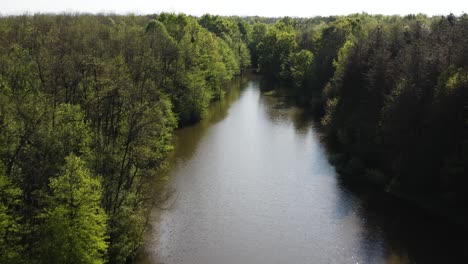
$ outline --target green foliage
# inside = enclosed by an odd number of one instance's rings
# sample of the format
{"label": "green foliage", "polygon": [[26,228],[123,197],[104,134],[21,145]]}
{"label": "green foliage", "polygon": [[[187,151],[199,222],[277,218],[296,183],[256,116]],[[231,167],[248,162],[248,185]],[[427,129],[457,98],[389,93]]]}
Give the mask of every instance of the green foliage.
{"label": "green foliage", "polygon": [[290,68],[289,61],[291,54],[295,52],[297,47],[295,40],[295,33],[293,29],[290,25],[287,25],[280,21],[273,26],[269,27],[265,35],[257,46],[259,56],[258,59],[258,66],[259,72],[263,74],[268,78],[275,80],[283,80],[290,81]]}
{"label": "green foliage", "polygon": [[349,54],[353,46],[354,46],[353,37],[351,36],[338,51],[338,59],[333,61],[333,65],[335,69],[334,75],[332,79],[332,82],[334,86],[338,87],[342,85],[343,79],[348,61],[349,57]]}
{"label": "green foliage", "polygon": [[240,66],[237,66],[243,68],[250,65],[250,53],[247,47],[247,42],[249,38],[249,28],[247,23],[240,22],[236,21],[232,18],[228,18],[206,14],[199,19],[199,24],[222,39],[229,47],[233,52],[236,62]]}
{"label": "green foliage", "polygon": [[255,23],[252,27],[251,39],[249,43],[248,44],[249,49],[251,54],[252,66],[257,67],[258,67],[258,60],[260,55],[259,53],[258,46],[259,44],[263,39],[266,34],[267,30],[267,25],[263,23]]}
{"label": "green foliage", "polygon": [[[141,244],[149,211],[158,193],[150,187],[157,177],[162,177],[167,164],[166,158],[172,149],[172,136],[175,128],[203,118],[210,102],[223,96],[223,85],[251,62],[247,43],[250,37],[250,25],[234,19],[217,18],[215,24],[220,26],[216,34],[201,26],[196,18],[164,13],[155,16],[50,15],[0,17],[0,163],[4,165],[1,176],[1,194],[2,200],[0,206],[2,221],[9,235],[0,245],[3,260],[9,262],[70,263],[130,262]],[[63,186],[72,186],[74,191],[66,190]],[[89,192],[89,197],[82,196],[82,192]],[[74,203],[85,201],[89,206]]]}
{"label": "green foliage", "polygon": [[202,118],[206,113],[207,107],[212,98],[212,94],[210,90],[206,89],[206,84],[205,80],[201,77],[195,74],[188,74],[184,82],[188,90],[180,97],[180,106],[181,110],[179,118],[184,122],[189,122],[193,120],[198,120]]}
{"label": "green foliage", "polygon": [[468,33],[468,15],[429,17],[417,14],[405,17],[371,16],[364,13],[343,17],[301,19],[283,18],[272,24],[254,23],[250,41],[253,58],[258,54],[258,70],[268,78],[287,83],[292,88],[290,92],[298,101],[311,107],[325,129],[326,138],[332,149],[339,153],[338,169],[349,177],[376,185],[385,190],[399,192],[409,196],[422,197],[461,209],[468,199],[464,189],[468,184],[466,175],[468,161],[466,120],[468,50],[467,39],[462,37]]}
{"label": "green foliage", "polygon": [[46,141],[55,144],[50,146],[51,150],[53,148],[57,157],[65,157],[72,153],[76,155],[88,155],[90,151],[89,147],[92,140],[92,131],[85,121],[85,117],[79,105],[59,104],[54,114],[54,124],[49,128],[51,132],[48,136],[52,137]]}
{"label": "green foliage", "polygon": [[110,233],[114,242],[109,250],[109,255],[113,257],[110,262],[115,263],[125,263],[129,261],[129,256],[133,256],[136,254],[136,250],[142,246],[144,241],[143,237],[147,221],[146,216],[150,208],[144,208],[140,207],[137,209],[134,208],[135,203],[138,203],[138,197],[127,197],[121,208],[113,217],[110,222],[111,223],[111,227]]}
{"label": "green foliage", "polygon": [[24,248],[21,243],[21,238],[25,230],[25,226],[21,224],[21,216],[17,209],[21,204],[21,190],[10,181],[4,174],[2,165],[0,162],[0,257],[3,263],[22,263],[24,260],[23,252]]}
{"label": "green foliage", "polygon": [[289,59],[290,63],[290,69],[292,81],[295,86],[301,88],[307,85],[307,83],[311,76],[313,63],[313,55],[310,51],[306,50],[302,50],[298,52],[291,54]]}
{"label": "green foliage", "polygon": [[338,103],[338,98],[335,97],[335,98],[328,99],[326,102],[325,110],[325,114],[322,118],[321,120],[321,124],[322,126],[327,128],[332,124],[332,120],[336,110],[336,107]]}
{"label": "green foliage", "polygon": [[468,182],[464,174],[468,169],[467,108],[468,92],[468,16],[373,16],[366,14],[308,18],[246,18],[205,15],[199,18],[178,14],[164,13],[150,16],[84,15],[38,15],[0,18],[0,173],[0,258],[8,263],[32,262],[47,263],[123,263],[131,261],[141,243],[149,210],[158,193],[150,185],[165,170],[167,157],[172,148],[172,135],[175,128],[203,118],[211,101],[223,97],[223,84],[251,64],[270,81],[289,84],[291,93],[302,103],[311,107],[322,122],[327,140],[337,152],[339,171],[384,188],[438,199],[451,206],[461,206],[468,200],[464,189]]}
{"label": "green foliage", "polygon": [[108,244],[106,234],[106,225],[107,217],[100,205],[102,189],[99,179],[93,177],[83,161],[78,157],[71,155],[66,158],[66,162],[62,172],[57,178],[52,178],[49,185],[52,193],[47,197],[46,206],[43,213],[38,216],[44,223],[42,233],[44,238],[41,242],[40,247],[41,254],[46,263],[104,263],[104,258]]}

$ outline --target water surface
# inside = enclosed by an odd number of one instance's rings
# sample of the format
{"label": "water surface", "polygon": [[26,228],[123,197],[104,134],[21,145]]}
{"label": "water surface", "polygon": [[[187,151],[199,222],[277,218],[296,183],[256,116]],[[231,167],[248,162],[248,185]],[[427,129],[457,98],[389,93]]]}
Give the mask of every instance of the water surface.
{"label": "water surface", "polygon": [[143,263],[244,264],[271,263],[451,263],[463,256],[464,242],[456,242],[450,230],[439,229],[442,224],[423,220],[431,218],[421,213],[414,213],[414,208],[382,200],[376,200],[344,184],[327,159],[326,151],[313,124],[299,108],[287,104],[281,99],[261,94],[258,80],[244,78],[234,82],[231,90],[221,102],[213,104],[207,118],[199,124],[178,130],[176,134],[176,146],[171,169],[172,184],[176,191],[169,209],[155,214],[145,251],[137,262]]}

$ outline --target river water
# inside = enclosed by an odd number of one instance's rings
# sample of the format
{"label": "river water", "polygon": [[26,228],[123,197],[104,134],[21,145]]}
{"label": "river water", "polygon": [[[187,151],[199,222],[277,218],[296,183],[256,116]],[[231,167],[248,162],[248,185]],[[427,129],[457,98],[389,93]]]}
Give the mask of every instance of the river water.
{"label": "river water", "polygon": [[263,95],[259,88],[259,81],[251,77],[243,77],[234,81],[224,99],[212,105],[206,119],[196,125],[178,130],[176,134],[175,146],[170,173],[171,183],[175,190],[167,210],[155,210],[145,248],[136,262],[141,263],[245,264],[274,263],[459,263],[465,256],[466,243],[458,240],[448,225],[409,206],[395,203],[344,184],[328,160],[326,150],[313,123],[302,110],[288,104],[282,99]]}

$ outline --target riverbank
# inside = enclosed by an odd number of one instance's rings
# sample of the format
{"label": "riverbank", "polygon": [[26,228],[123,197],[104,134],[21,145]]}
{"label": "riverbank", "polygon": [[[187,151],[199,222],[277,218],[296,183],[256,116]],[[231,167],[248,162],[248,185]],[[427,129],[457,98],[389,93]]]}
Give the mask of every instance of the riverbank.
{"label": "riverbank", "polygon": [[413,193],[399,189],[391,183],[392,176],[382,174],[376,167],[373,171],[366,170],[365,164],[353,165],[351,169],[349,165],[356,157],[351,156],[343,159],[345,151],[342,150],[342,146],[331,144],[327,137],[326,129],[322,126],[321,122],[322,115],[316,106],[305,103],[301,100],[297,100],[297,96],[289,90],[286,84],[272,86],[266,82],[261,82],[262,95],[276,97],[284,101],[288,104],[303,108],[305,115],[314,120],[314,125],[320,133],[322,143],[326,145],[328,154],[329,160],[336,168],[343,180],[352,185],[361,185],[361,189],[378,190],[383,196],[387,196],[391,199],[396,199],[425,211],[427,213],[437,217],[443,218],[450,223],[458,226],[468,232],[468,215],[465,207],[455,207],[447,203],[440,202],[446,197],[439,197],[440,199],[429,196],[416,195]]}
{"label": "riverbank", "polygon": [[[345,182],[328,161],[327,152],[320,139],[320,133],[303,109],[295,107],[279,97],[261,95],[259,80],[252,80],[236,91],[230,103],[213,105],[213,117],[192,126],[176,130],[174,158],[170,170],[171,185],[177,190],[177,198],[171,209],[161,211],[160,217],[151,223],[154,228],[145,247],[147,252],[146,259],[135,263],[201,263],[205,264],[218,263],[343,263],[355,262],[364,263],[422,263],[451,262],[463,256],[462,244],[453,241],[464,241],[450,226],[408,205],[403,206],[385,196],[360,190]],[[422,252],[435,252],[430,257]]]}
{"label": "riverbank", "polygon": [[[330,160],[335,166],[343,179],[353,185],[360,185],[365,189],[377,190],[383,194],[381,195],[387,195],[393,199],[397,199],[416,207],[434,216],[443,218],[450,223],[458,226],[468,233],[468,216],[466,213],[466,208],[446,202],[443,202],[446,197],[437,197],[425,195],[418,195],[407,190],[401,189],[394,185],[392,185],[391,177],[387,175],[366,173],[364,170],[357,170],[351,173],[349,171],[346,164],[350,162],[353,158],[347,159],[346,163],[342,161],[337,161],[336,157],[337,155],[341,156],[343,152],[329,150]],[[323,143],[327,144],[326,139]]]}

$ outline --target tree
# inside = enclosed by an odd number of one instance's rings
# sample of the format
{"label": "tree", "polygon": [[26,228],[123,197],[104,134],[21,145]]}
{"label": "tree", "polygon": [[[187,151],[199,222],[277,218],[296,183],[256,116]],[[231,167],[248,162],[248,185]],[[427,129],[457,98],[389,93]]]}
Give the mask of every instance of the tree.
{"label": "tree", "polygon": [[299,88],[303,88],[309,83],[307,83],[311,76],[312,72],[313,55],[310,51],[306,50],[301,50],[301,51],[294,53],[290,55],[290,67],[291,77],[294,85]]}
{"label": "tree", "polygon": [[100,205],[102,188],[99,179],[92,176],[84,161],[75,155],[71,155],[66,158],[66,162],[62,172],[58,177],[51,179],[49,185],[51,192],[46,201],[47,206],[39,217],[43,221],[42,228],[43,237],[40,246],[43,263],[104,263],[106,250],[108,246],[106,234],[106,225],[107,217]]}
{"label": "tree", "polygon": [[[2,196],[6,197],[1,207],[9,235],[3,251],[23,252],[28,260],[40,262],[66,262],[73,258],[78,262],[89,262],[92,258],[100,262],[104,259],[112,263],[126,263],[133,257],[141,244],[151,206],[158,192],[151,188],[151,183],[159,176],[166,165],[168,155],[172,149],[172,138],[174,127],[202,119],[210,102],[223,96],[225,82],[241,72],[241,68],[249,64],[249,52],[246,46],[249,36],[249,25],[238,18],[213,17],[214,33],[202,27],[196,17],[163,13],[149,16],[91,15],[30,15],[0,18],[0,147],[0,161],[4,166],[2,173]],[[79,217],[93,208],[75,204],[64,198],[66,191],[63,187],[71,178],[66,175],[76,166],[74,173],[81,176],[68,184],[79,190],[91,189],[98,174],[102,182],[102,190],[97,192],[91,203],[101,205],[108,217],[106,232],[108,246],[97,246],[100,252],[91,251],[86,258],[84,246],[74,238],[81,236],[81,243],[102,244],[101,226],[94,237],[83,237],[84,232],[90,236],[85,217]],[[28,232],[15,235],[13,222],[17,221],[21,228],[27,227]],[[68,233],[72,224],[78,226],[77,231]],[[57,244],[58,239],[64,239],[67,243]],[[94,219],[102,215],[99,208]],[[96,221],[95,225],[102,226],[102,221]],[[16,189],[21,195],[15,197]]]}
{"label": "tree", "polygon": [[287,25],[280,21],[272,27],[269,27],[267,32],[260,43],[257,45],[259,55],[258,64],[259,72],[272,80],[278,80],[291,81],[289,69],[289,61],[291,53],[295,52],[297,45],[295,41],[295,33],[293,29],[290,25]]}
{"label": "tree", "polygon": [[248,45],[251,55],[252,66],[257,67],[258,67],[258,60],[260,55],[259,52],[258,47],[259,49],[258,44],[262,42],[265,35],[267,31],[267,25],[263,23],[255,23],[252,28],[251,39]]}
{"label": "tree", "polygon": [[3,263],[22,263],[26,258],[22,255],[24,247],[21,243],[22,234],[25,232],[25,226],[21,224],[21,214],[17,210],[21,203],[21,190],[10,181],[4,174],[3,170],[3,166],[0,162],[0,258]]}

